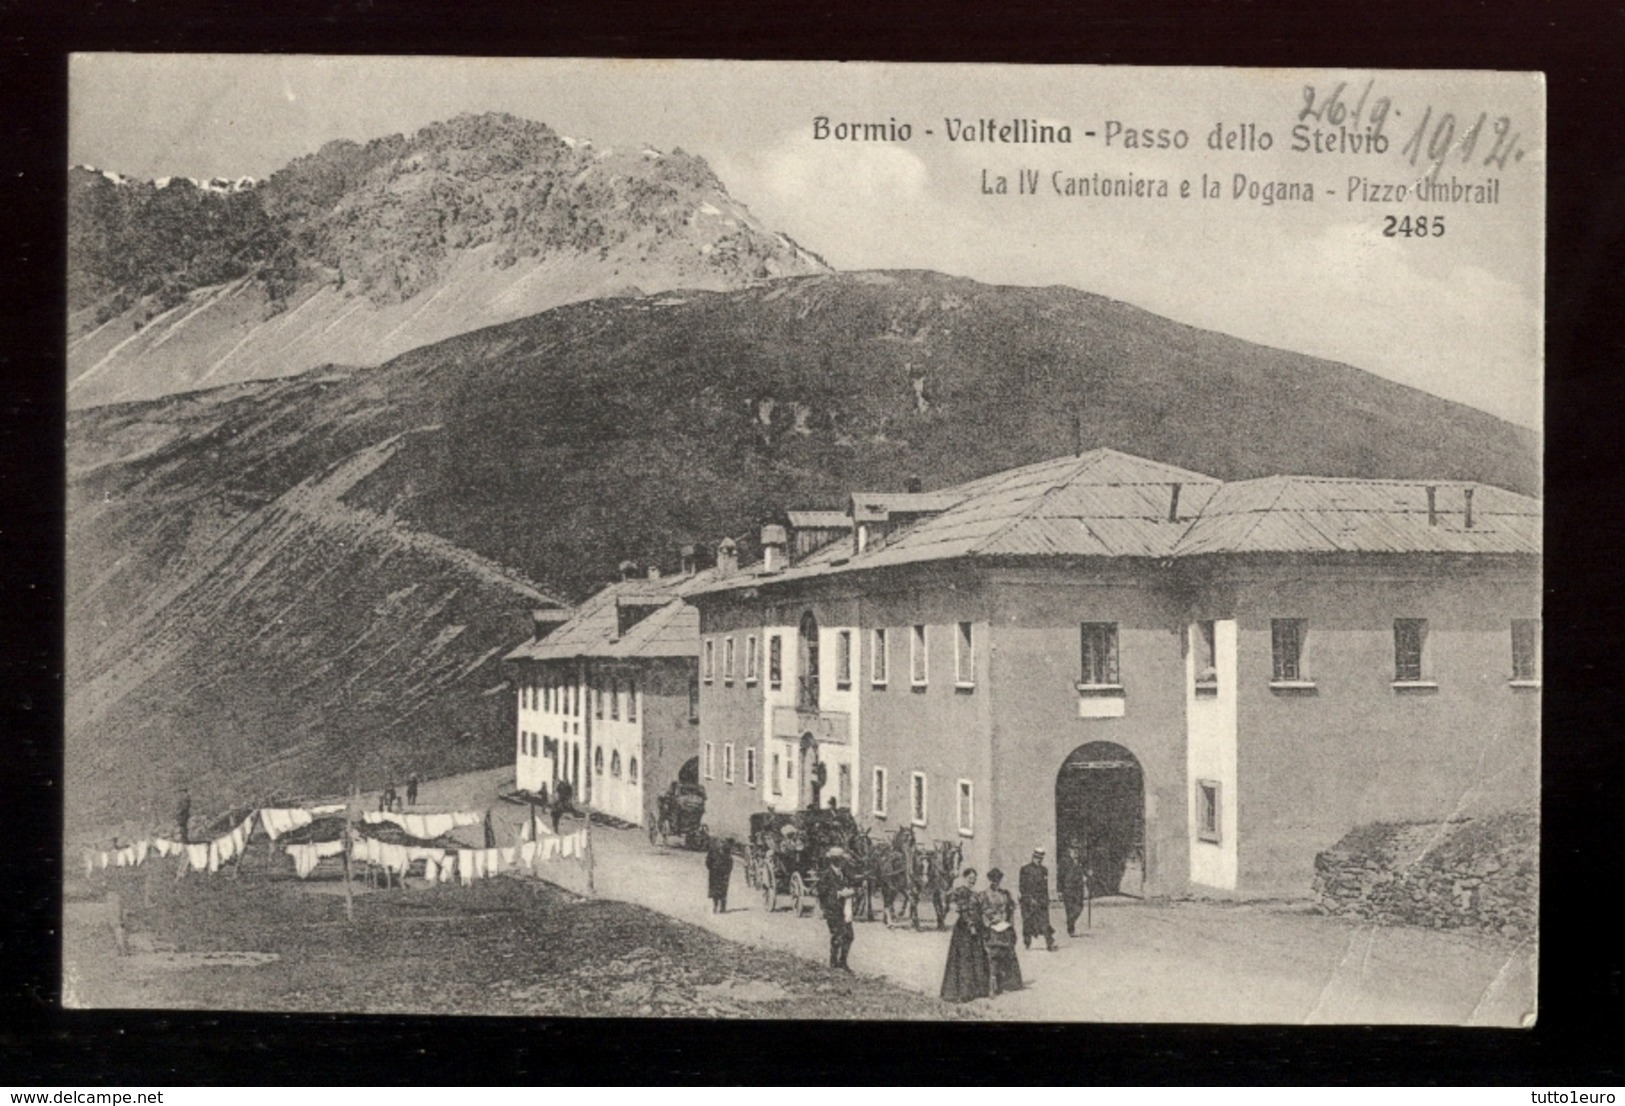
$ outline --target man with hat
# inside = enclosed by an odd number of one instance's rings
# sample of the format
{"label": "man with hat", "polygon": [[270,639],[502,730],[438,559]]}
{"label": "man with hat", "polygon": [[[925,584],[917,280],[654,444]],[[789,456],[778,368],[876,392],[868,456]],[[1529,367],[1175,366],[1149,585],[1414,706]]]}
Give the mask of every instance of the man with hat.
{"label": "man with hat", "polygon": [[1050,913],[1049,873],[1044,864],[1045,851],[1041,846],[1034,849],[1031,862],[1020,869],[1018,887],[1022,921],[1023,947],[1030,949],[1033,937],[1041,935],[1045,938],[1047,951],[1054,951],[1056,947]]}
{"label": "man with hat", "polygon": [[830,968],[851,972],[847,962],[847,956],[854,939],[852,906],[855,893],[846,865],[846,852],[841,846],[835,846],[827,849],[825,861],[818,875],[818,897],[830,935]]}

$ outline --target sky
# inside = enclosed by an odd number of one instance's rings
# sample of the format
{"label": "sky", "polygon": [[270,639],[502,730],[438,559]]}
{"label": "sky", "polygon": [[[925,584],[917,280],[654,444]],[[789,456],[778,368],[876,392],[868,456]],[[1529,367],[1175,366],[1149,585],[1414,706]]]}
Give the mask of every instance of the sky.
{"label": "sky", "polygon": [[[1179,321],[1343,362],[1538,430],[1541,425],[1545,160],[1543,83],[1530,74],[510,59],[78,54],[70,64],[70,161],[142,178],[262,176],[338,137],[362,142],[468,112],[507,111],[600,146],[678,148],[706,158],[736,200],[841,270],[917,267],[1005,285],[1066,285],[1113,297]],[[1069,126],[1072,142],[1040,144],[950,141],[948,121],[987,119]],[[1439,158],[1438,181],[1477,185],[1496,180],[1495,204],[1441,203],[1398,197]],[[1092,177],[1168,183],[1169,197],[1063,196],[1058,185]],[[882,140],[818,139],[817,119],[882,124]],[[1274,182],[1314,186],[1314,199],[1265,203],[1248,188]],[[1295,126],[1339,136],[1343,150],[1294,151]],[[1387,149],[1350,151],[1347,135],[1366,136],[1380,104]],[[1216,151],[1207,145],[1216,127],[1236,144]],[[1218,198],[1203,198],[1203,177],[1219,186]],[[1024,169],[1037,191],[1017,193]]]}

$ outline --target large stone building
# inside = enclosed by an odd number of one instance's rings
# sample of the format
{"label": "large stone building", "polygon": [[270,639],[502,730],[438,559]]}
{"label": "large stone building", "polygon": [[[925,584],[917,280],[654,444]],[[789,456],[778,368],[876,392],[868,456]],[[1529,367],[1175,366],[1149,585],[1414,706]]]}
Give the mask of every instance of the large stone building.
{"label": "large stone building", "polygon": [[1100,892],[1307,894],[1314,856],[1358,823],[1534,806],[1538,796],[1540,502],[1482,483],[1283,477],[1228,482],[1105,449],[1018,468],[943,491],[852,495],[847,530],[793,560],[796,541],[777,524],[764,528],[762,563],[742,569],[719,562],[718,576],[687,591],[700,616],[700,756],[713,832],[743,832],[750,811],[838,801],[878,834],[909,824],[921,838],[960,840],[969,863],[1016,868],[1036,845],[1085,850]]}
{"label": "large stone building", "polygon": [[521,791],[552,793],[560,780],[569,780],[576,797],[597,810],[635,824],[648,824],[655,814],[656,799],[696,756],[697,703],[696,661],[699,650],[698,613],[680,599],[682,591],[707,579],[709,572],[695,570],[692,550],[688,550],[680,576],[639,575],[623,564],[623,579],[603,589],[567,615],[538,610],[535,636],[508,654],[517,690],[516,781]]}

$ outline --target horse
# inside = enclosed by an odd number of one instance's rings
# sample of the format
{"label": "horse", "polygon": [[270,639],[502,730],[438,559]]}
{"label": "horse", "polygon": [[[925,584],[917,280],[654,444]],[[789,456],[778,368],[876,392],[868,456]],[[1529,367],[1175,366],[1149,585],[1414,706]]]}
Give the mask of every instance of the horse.
{"label": "horse", "polygon": [[938,841],[933,849],[922,854],[922,881],[921,895],[928,894],[936,917],[938,931],[946,928],[945,922],[948,911],[948,893],[952,888],[962,860],[962,847],[958,841]]}

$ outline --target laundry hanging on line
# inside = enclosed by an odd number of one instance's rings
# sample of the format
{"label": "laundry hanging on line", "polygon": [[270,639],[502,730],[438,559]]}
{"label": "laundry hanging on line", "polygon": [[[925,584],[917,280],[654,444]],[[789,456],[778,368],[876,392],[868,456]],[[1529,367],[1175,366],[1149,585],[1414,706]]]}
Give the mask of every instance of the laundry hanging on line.
{"label": "laundry hanging on line", "polygon": [[431,814],[403,813],[388,811],[368,811],[363,814],[364,821],[370,824],[391,823],[398,826],[411,836],[423,840],[433,840],[459,827],[480,824],[485,819],[481,813],[470,811]]}
{"label": "laundry hanging on line", "polygon": [[344,842],[340,840],[300,844],[290,844],[285,846],[288,853],[293,859],[297,876],[301,879],[307,878],[315,869],[321,859],[341,854],[344,850]]}

